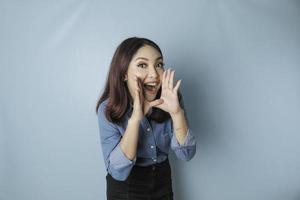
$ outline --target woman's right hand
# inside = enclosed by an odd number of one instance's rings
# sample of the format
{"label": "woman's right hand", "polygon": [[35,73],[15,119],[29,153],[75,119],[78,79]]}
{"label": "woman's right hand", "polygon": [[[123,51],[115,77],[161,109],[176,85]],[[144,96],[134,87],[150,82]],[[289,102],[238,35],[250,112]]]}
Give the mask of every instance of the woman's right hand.
{"label": "woman's right hand", "polygon": [[133,106],[133,112],[131,118],[136,120],[141,121],[141,120],[145,114],[146,115],[151,108],[158,105],[163,103],[163,100],[161,99],[157,99],[153,101],[149,102],[149,101],[145,99],[143,91],[143,85],[141,79],[137,76],[136,75],[134,79],[135,83],[134,101]]}

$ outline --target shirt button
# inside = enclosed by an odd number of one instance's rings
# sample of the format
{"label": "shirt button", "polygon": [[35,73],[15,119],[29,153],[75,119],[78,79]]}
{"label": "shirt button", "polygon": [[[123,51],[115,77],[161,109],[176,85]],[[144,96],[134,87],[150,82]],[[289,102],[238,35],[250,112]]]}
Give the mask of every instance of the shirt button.
{"label": "shirt button", "polygon": [[152,160],[155,162],[158,160],[154,159]]}
{"label": "shirt button", "polygon": [[147,131],[150,132],[150,128],[147,128]]}
{"label": "shirt button", "polygon": [[151,145],[151,149],[155,148],[153,147],[155,146]]}

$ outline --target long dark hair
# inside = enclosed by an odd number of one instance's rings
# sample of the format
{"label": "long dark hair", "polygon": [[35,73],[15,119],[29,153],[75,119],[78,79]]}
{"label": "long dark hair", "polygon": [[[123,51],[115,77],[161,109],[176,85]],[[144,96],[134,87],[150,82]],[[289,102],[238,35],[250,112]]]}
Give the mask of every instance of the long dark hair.
{"label": "long dark hair", "polygon": [[[144,46],[148,45],[156,49],[161,55],[163,57],[162,51],[156,43],[150,40],[145,38],[132,37],[124,40],[117,48],[114,54],[111,62],[109,71],[104,91],[100,97],[97,103],[96,108],[96,113],[98,113],[98,109],[101,103],[107,99],[109,100],[106,107],[105,114],[106,118],[111,122],[117,123],[121,121],[129,106],[131,97],[128,88],[126,83],[125,85],[124,78],[126,73],[130,62],[132,58],[139,49]],[[151,115],[149,117],[154,120],[160,123],[170,118],[170,114],[158,108],[154,107],[153,106]],[[161,88],[160,88],[156,96],[156,99],[160,98]],[[179,91],[178,92],[179,99],[181,99],[181,95]]]}

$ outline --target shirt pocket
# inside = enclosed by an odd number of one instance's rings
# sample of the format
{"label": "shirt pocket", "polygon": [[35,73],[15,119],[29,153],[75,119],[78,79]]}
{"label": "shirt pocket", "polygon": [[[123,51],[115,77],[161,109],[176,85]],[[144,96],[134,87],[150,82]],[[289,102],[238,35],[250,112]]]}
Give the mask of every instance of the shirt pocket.
{"label": "shirt pocket", "polygon": [[166,153],[170,152],[169,151],[169,149],[171,141],[170,133],[166,132],[163,132],[160,136],[158,142],[158,148],[162,151]]}

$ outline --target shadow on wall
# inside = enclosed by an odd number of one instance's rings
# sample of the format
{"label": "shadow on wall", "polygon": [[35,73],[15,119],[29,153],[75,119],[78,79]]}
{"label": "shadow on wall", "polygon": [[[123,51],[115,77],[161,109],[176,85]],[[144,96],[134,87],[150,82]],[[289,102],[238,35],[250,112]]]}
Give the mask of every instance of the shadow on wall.
{"label": "shadow on wall", "polygon": [[[209,88],[216,83],[213,71],[209,65],[205,63],[199,63],[194,59],[186,56],[193,54],[185,54],[184,57],[177,56],[175,61],[174,59],[176,74],[175,80],[183,79],[180,88],[180,90],[183,95],[185,108],[189,122],[191,128],[195,134],[197,141],[197,150],[195,155],[191,161],[198,166],[202,165],[200,164],[201,154],[209,151],[218,143],[220,135],[217,134],[221,133],[213,127],[215,123],[212,116],[209,99],[211,99],[211,95],[207,88]],[[185,179],[185,167],[189,164],[176,158],[175,154],[172,151],[170,157],[173,179],[173,184],[175,199],[187,199],[189,191],[184,191],[183,188],[191,188],[188,186],[184,186],[184,184],[191,184],[196,183]],[[194,166],[193,169],[200,170],[202,169]],[[195,70],[198,73],[194,73]]]}
{"label": "shadow on wall", "polygon": [[[195,73],[192,73],[197,64],[194,59],[183,57],[178,56],[175,61],[174,59],[176,74],[176,80],[182,79],[182,83],[180,87],[180,90],[183,96],[184,104],[186,112],[187,110],[187,115],[191,128],[194,132],[196,136],[197,142],[197,149],[200,142],[200,131],[202,126],[199,124],[201,120],[201,113],[198,111],[202,110],[201,101],[200,97],[204,95],[202,93],[204,89],[200,87],[204,84],[199,83],[202,79],[198,77]],[[172,151],[170,158],[172,165],[173,184],[175,199],[186,199],[188,191],[183,190],[183,188],[189,188],[184,186],[184,178],[185,180],[184,173],[185,175],[184,168],[185,161],[178,160]],[[196,159],[198,156],[197,151],[196,154],[192,160]],[[185,63],[182,63],[183,60],[189,61]],[[192,107],[193,113],[190,112]],[[194,125],[198,124],[198,126]]]}

